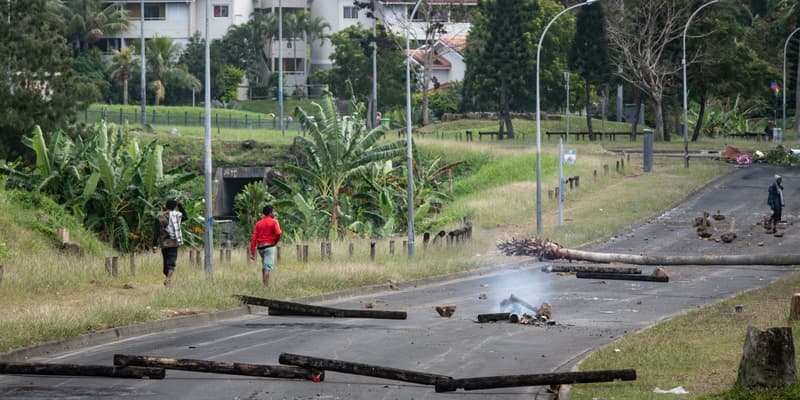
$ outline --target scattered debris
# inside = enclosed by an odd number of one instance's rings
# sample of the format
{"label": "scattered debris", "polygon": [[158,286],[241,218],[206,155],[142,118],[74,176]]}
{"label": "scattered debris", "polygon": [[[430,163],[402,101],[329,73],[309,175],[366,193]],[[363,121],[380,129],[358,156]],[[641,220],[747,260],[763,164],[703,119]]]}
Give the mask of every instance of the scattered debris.
{"label": "scattered debris", "polygon": [[388,280],[388,284],[390,289],[394,290],[398,290],[399,289],[397,280]]}
{"label": "scattered debris", "polygon": [[444,305],[440,306],[436,306],[435,309],[440,316],[448,318],[452,316],[456,309],[456,305]]}
{"label": "scattered debris", "polygon": [[725,216],[720,213],[720,210],[716,210],[715,214],[711,215],[713,219],[718,221],[726,219],[725,218]]}
{"label": "scattered debris", "polygon": [[666,390],[661,389],[657,387],[654,389],[653,393],[660,394],[688,394],[689,392],[685,390],[682,386],[679,386],[672,389]]}
{"label": "scattered debris", "polygon": [[365,308],[370,309],[374,308],[375,304],[371,302],[366,304],[365,303]]}
{"label": "scattered debris", "polygon": [[704,212],[702,217],[696,217],[694,221],[693,225],[696,229],[697,235],[702,238],[708,238],[712,236],[710,230],[712,227],[711,223],[709,219],[709,212]]}
{"label": "scattered debris", "polygon": [[478,297],[479,300],[484,300],[488,298],[487,294],[485,293],[480,293]]}
{"label": "scattered debris", "polygon": [[730,243],[734,240],[735,240],[737,236],[735,232],[734,225],[735,227],[735,220],[736,219],[732,218],[729,231],[721,235],[721,240],[726,243]]}

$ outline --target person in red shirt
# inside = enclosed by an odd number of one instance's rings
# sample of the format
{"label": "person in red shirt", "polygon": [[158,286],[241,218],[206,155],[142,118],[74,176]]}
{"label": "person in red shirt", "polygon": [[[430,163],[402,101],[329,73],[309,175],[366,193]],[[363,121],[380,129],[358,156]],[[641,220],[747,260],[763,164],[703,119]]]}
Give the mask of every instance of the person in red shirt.
{"label": "person in red shirt", "polygon": [[275,217],[274,208],[267,204],[262,210],[264,217],[255,224],[250,246],[250,259],[255,260],[256,249],[261,256],[262,260],[262,281],[264,286],[268,287],[270,273],[274,267],[276,246],[281,238],[282,232],[279,224]]}

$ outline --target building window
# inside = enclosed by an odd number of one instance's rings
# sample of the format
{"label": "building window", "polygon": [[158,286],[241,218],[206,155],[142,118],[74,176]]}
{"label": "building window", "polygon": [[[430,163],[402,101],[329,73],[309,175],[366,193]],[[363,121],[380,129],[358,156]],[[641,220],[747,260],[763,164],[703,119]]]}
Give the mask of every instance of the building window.
{"label": "building window", "polygon": [[343,7],[343,17],[346,19],[357,19],[358,17],[358,8],[353,6],[347,6]]}
{"label": "building window", "polygon": [[229,17],[229,6],[227,5],[214,5],[213,8],[213,16],[216,18],[225,18]]}
{"label": "building window", "polygon": [[144,20],[165,20],[165,9],[164,5],[157,4],[155,5],[144,5]]}
{"label": "building window", "polygon": [[[300,73],[304,72],[305,59],[301,58],[283,58],[283,69],[284,73]],[[279,64],[277,57],[273,61],[274,70],[277,71]]]}

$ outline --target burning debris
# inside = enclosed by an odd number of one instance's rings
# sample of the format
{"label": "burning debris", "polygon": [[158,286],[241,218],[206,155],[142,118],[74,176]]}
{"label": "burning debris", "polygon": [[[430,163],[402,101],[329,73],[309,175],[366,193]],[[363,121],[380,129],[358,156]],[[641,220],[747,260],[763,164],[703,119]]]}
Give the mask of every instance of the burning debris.
{"label": "burning debris", "polygon": [[545,302],[539,307],[535,307],[512,294],[508,298],[502,300],[499,305],[504,312],[488,314],[482,314],[478,315],[478,322],[482,323],[486,322],[507,321],[514,323],[543,326],[546,325],[555,325],[555,321],[551,321],[552,315],[552,307],[549,303]]}

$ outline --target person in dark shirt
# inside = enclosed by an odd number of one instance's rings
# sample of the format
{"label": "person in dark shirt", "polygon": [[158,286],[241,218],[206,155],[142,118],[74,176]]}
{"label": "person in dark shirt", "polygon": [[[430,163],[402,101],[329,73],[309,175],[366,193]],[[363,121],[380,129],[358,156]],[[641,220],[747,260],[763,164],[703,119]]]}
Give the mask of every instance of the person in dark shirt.
{"label": "person in dark shirt", "polygon": [[181,224],[187,217],[181,201],[171,199],[166,201],[165,207],[164,211],[156,215],[153,230],[152,252],[155,253],[160,244],[162,254],[163,264],[163,273],[165,277],[164,285],[168,287],[170,284],[172,275],[175,269],[178,255],[178,249],[183,243]]}
{"label": "person in dark shirt", "polygon": [[777,225],[782,217],[782,209],[785,204],[783,194],[782,177],[776,174],[774,177],[775,181],[770,186],[768,192],[768,204],[771,208],[773,213],[770,219],[771,225],[768,230],[772,233],[777,233]]}

